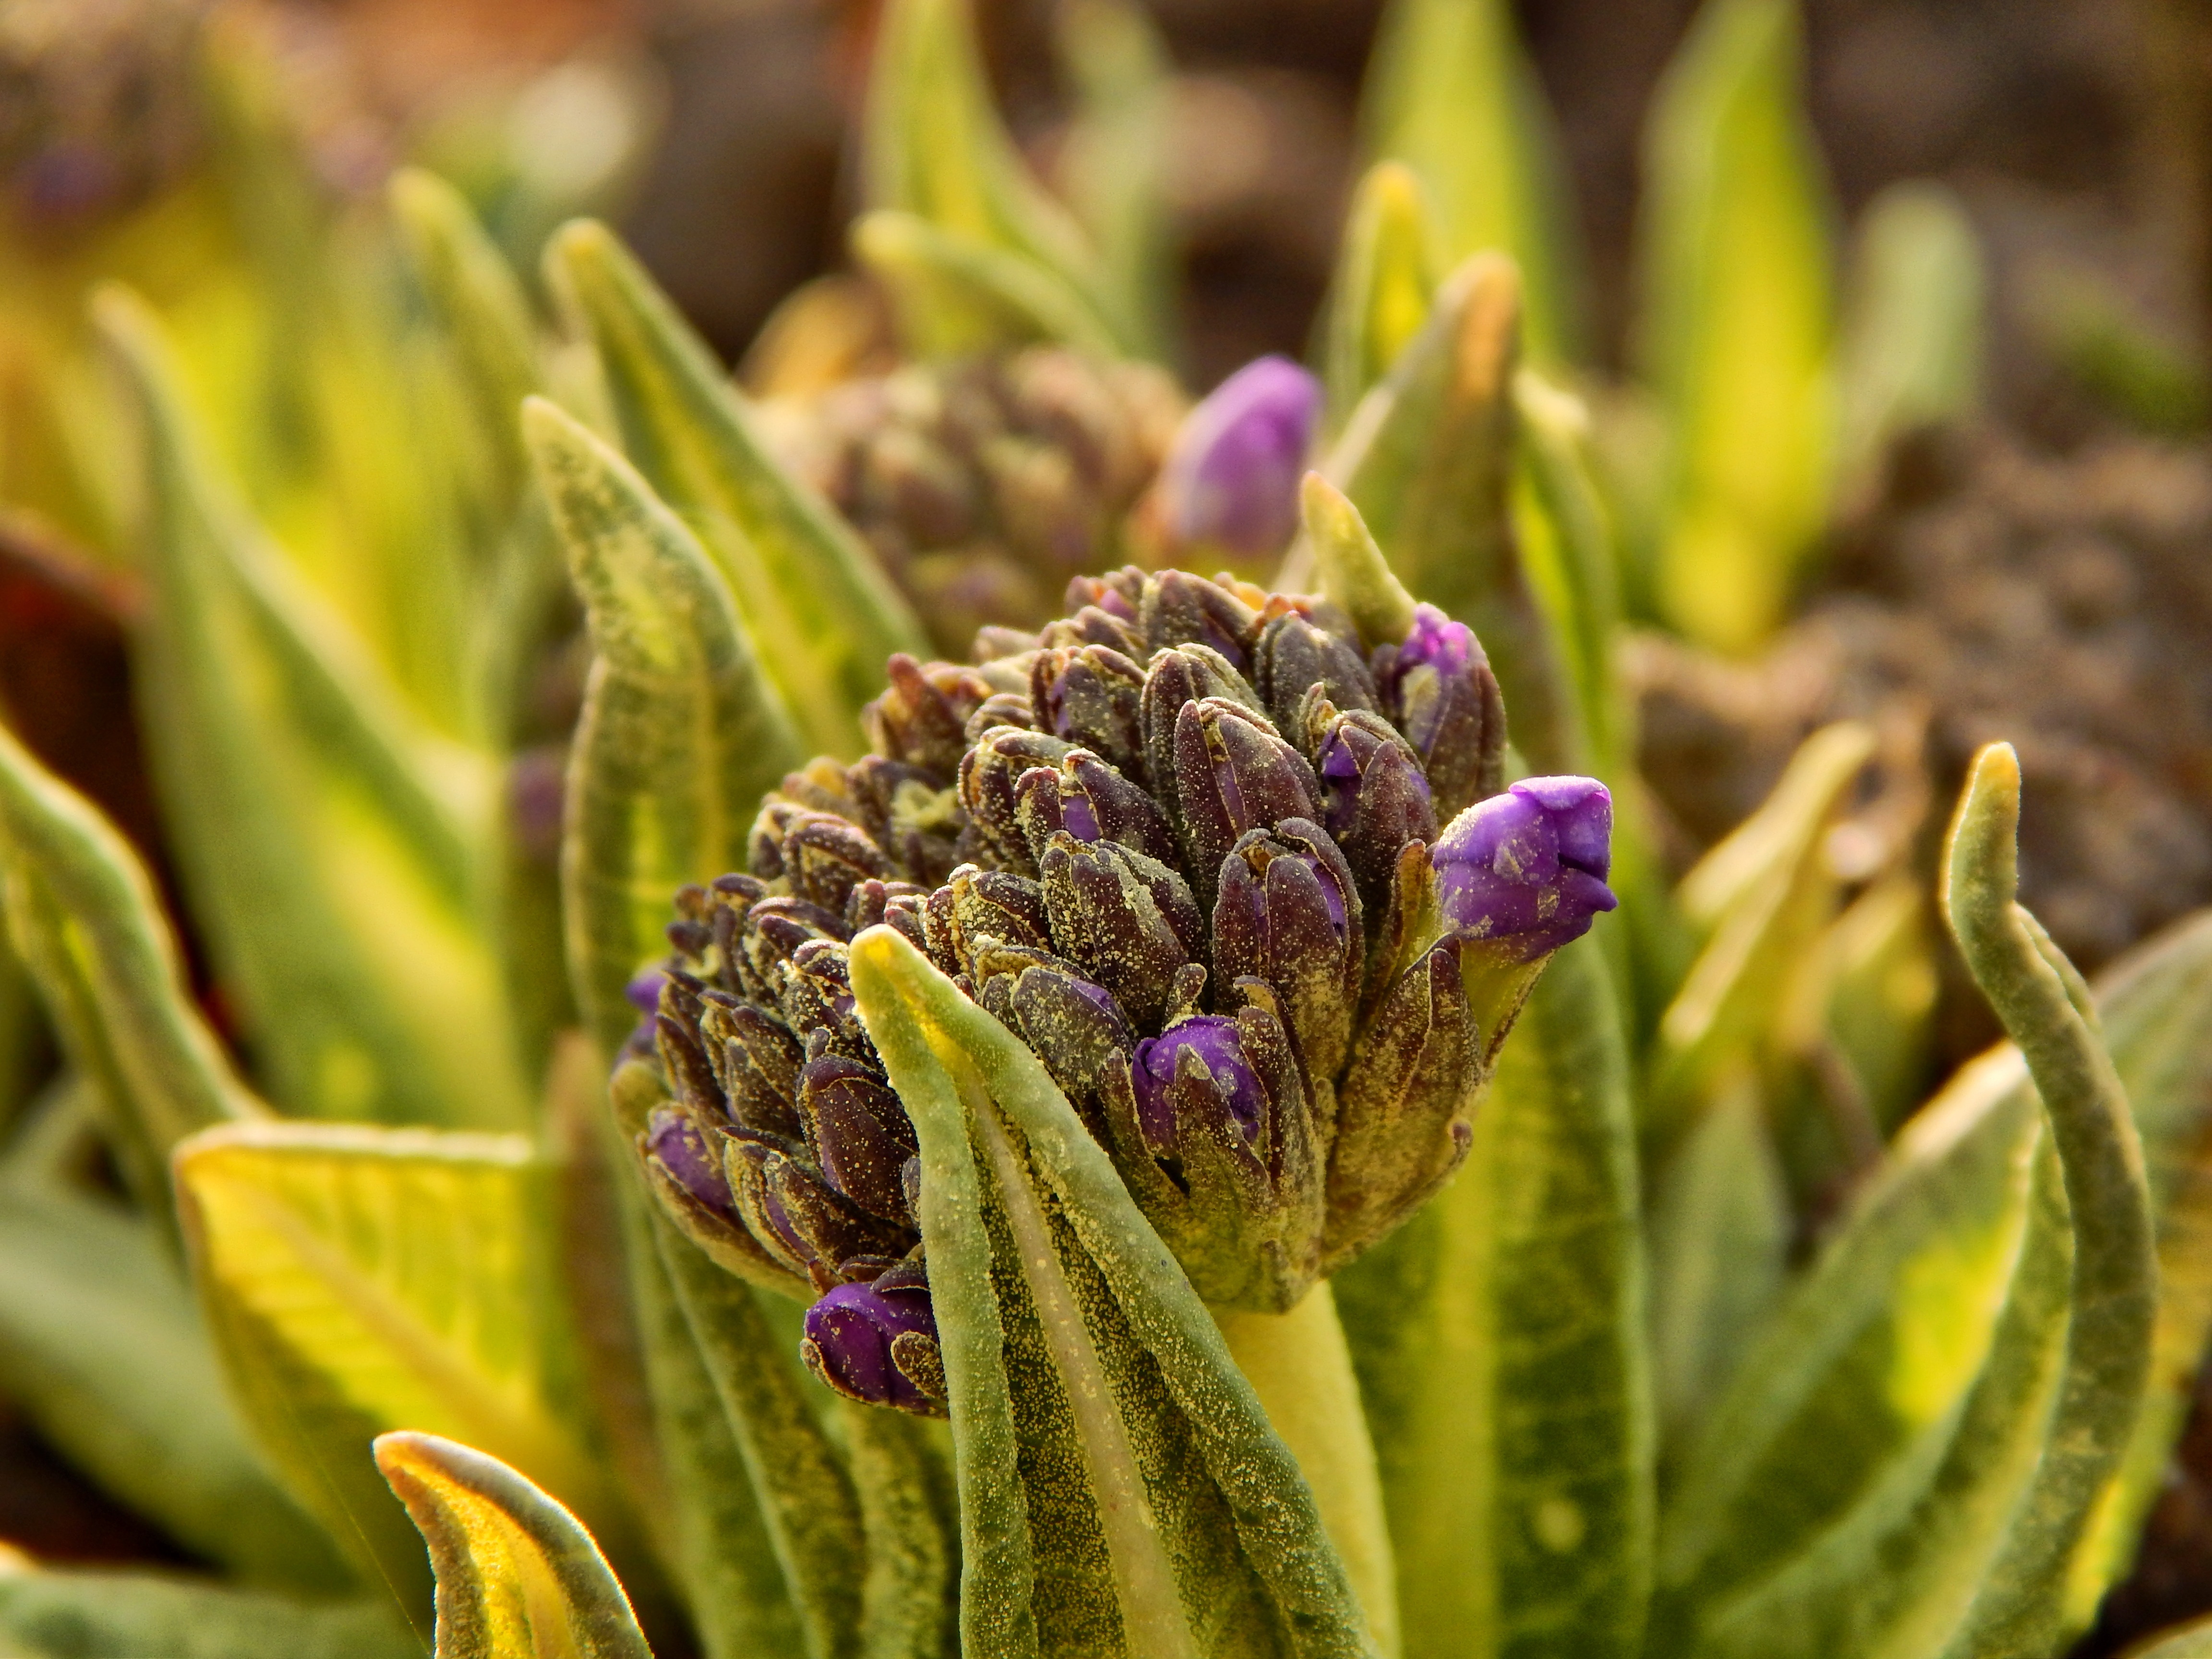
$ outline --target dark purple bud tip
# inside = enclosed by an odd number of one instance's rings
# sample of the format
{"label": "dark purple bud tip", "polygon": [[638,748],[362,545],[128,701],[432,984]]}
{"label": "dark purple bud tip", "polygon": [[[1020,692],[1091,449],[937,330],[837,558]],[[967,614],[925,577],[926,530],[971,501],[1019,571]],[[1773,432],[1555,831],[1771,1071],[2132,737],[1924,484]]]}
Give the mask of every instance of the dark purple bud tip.
{"label": "dark purple bud tip", "polygon": [[913,1333],[935,1341],[937,1333],[929,1290],[919,1275],[894,1271],[872,1282],[839,1284],[808,1309],[804,1319],[803,1356],[826,1383],[850,1398],[915,1412],[934,1412],[935,1405],[894,1361],[892,1346],[900,1336]]}
{"label": "dark purple bud tip", "polygon": [[684,1112],[663,1107],[651,1113],[645,1136],[649,1154],[689,1193],[708,1208],[726,1218],[734,1219],[737,1212],[720,1159],[702,1133]]}
{"label": "dark purple bud tip", "polygon": [[1441,907],[1448,926],[1480,938],[1517,941],[1519,960],[1533,960],[1585,933],[1595,914],[1614,909],[1617,901],[1607,884],[1613,805],[1606,787],[1592,779],[1572,775],[1530,778],[1465,810],[1443,830],[1432,852]]}
{"label": "dark purple bud tip", "polygon": [[1235,1123],[1249,1146],[1257,1140],[1267,1100],[1265,1087],[1245,1051],[1238,1023],[1230,1017],[1200,1015],[1181,1020],[1159,1036],[1138,1042],[1133,1058],[1133,1076],[1139,1125],[1148,1145],[1158,1153],[1171,1154],[1178,1143],[1182,1114],[1197,1109],[1222,1114]]}
{"label": "dark purple bud tip", "polygon": [[1163,470],[1161,488],[1169,533],[1180,546],[1210,545],[1257,557],[1274,554],[1287,544],[1298,522],[1297,489],[1320,410],[1321,391],[1312,374],[1284,357],[1260,357],[1228,378],[1190,412],[1177,432]]}

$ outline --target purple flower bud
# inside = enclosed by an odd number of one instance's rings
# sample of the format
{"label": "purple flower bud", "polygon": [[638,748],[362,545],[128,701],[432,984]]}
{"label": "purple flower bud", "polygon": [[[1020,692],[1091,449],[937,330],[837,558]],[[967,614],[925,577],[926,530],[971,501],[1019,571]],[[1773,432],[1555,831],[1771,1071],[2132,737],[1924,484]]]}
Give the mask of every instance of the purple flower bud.
{"label": "purple flower bud", "polygon": [[1057,769],[1039,768],[1024,774],[1017,783],[1017,817],[1036,856],[1041,859],[1054,834],[1064,831],[1080,842],[1114,841],[1159,860],[1170,861],[1177,856],[1175,838],[1165,816],[1155,800],[1115,768],[1088,751],[1078,750],[1065,757]]}
{"label": "purple flower bud", "polygon": [[1210,904],[1221,860],[1245,832],[1289,818],[1315,819],[1320,816],[1316,775],[1304,757],[1281,738],[1266,717],[1224,698],[1206,698],[1179,710],[1174,736],[1174,783],[1187,854],[1187,866],[1195,879],[1206,884],[1200,901]]}
{"label": "purple flower bud", "polygon": [[1295,611],[1273,618],[1265,628],[1254,654],[1253,682],[1273,719],[1285,732],[1294,732],[1302,726],[1307,696],[1316,692],[1338,708],[1377,709],[1376,690],[1366,662],[1354,647]]}
{"label": "purple flower bud", "polygon": [[1417,605],[1415,623],[1402,645],[1383,647],[1375,653],[1375,676],[1384,708],[1420,757],[1435,793],[1439,814],[1446,816],[1497,789],[1506,732],[1503,702],[1483,649],[1471,630],[1431,605]]}
{"label": "purple flower bud", "polygon": [[1158,1156],[1174,1156],[1179,1142],[1184,1114],[1195,1109],[1218,1114],[1235,1125],[1248,1146],[1257,1143],[1268,1103],[1262,1080],[1246,1054],[1238,1021],[1230,1017],[1198,1015],[1170,1026],[1161,1036],[1139,1042],[1131,1061],[1139,1127],[1150,1148]]}
{"label": "purple flower bud", "polygon": [[920,1273],[896,1268],[872,1282],[837,1285],[806,1310],[801,1352],[808,1365],[828,1384],[850,1399],[931,1414],[937,1405],[898,1362],[904,1358],[913,1368],[912,1352],[922,1339],[933,1356],[938,1334],[927,1284]]}
{"label": "purple flower bud", "polygon": [[1266,982],[1311,1075],[1334,1076],[1347,1051],[1364,952],[1360,902],[1346,857],[1317,824],[1293,817],[1243,836],[1220,866],[1219,896],[1212,916],[1214,973],[1224,987],[1249,976]]}
{"label": "purple flower bud", "polygon": [[656,967],[641,971],[629,981],[624,989],[624,997],[644,1016],[649,1018],[658,1012],[662,988],[669,978],[666,969]]}
{"label": "purple flower bud", "polygon": [[1178,546],[1215,546],[1247,557],[1263,557],[1279,552],[1298,525],[1297,489],[1320,410],[1320,389],[1313,376],[1285,357],[1267,356],[1231,375],[1188,413],[1177,432],[1164,466],[1160,488],[1169,536]]}
{"label": "purple flower bud", "polygon": [[1075,649],[1039,652],[1031,670],[1031,704],[1037,728],[1091,750],[1139,782],[1142,782],[1143,745],[1139,708],[1146,673],[1128,655],[1107,647],[1093,645]]}
{"label": "purple flower bud", "polygon": [[1103,987],[1140,1025],[1155,1021],[1165,1012],[1177,969],[1202,957],[1206,941],[1204,921],[1186,881],[1173,867],[1112,842],[1083,843],[1062,835],[1047,847],[1043,858],[1042,883],[1054,946],[1089,979]]}
{"label": "purple flower bud", "polygon": [[1439,902],[1447,924],[1480,939],[1516,941],[1518,960],[1532,961],[1586,933],[1595,913],[1614,909],[1617,901],[1604,882],[1608,870],[1612,810],[1609,793],[1596,781],[1571,775],[1528,779],[1461,813],[1443,832],[1431,855],[1437,873]]}
{"label": "purple flower bud", "polygon": [[[1330,718],[1315,749],[1324,803],[1322,823],[1344,852],[1372,917],[1378,921],[1388,908],[1397,854],[1409,841],[1433,842],[1437,830],[1430,785],[1413,750],[1387,720],[1364,710],[1350,710]],[[1317,721],[1328,712],[1321,706],[1311,711]]]}
{"label": "purple flower bud", "polygon": [[646,1137],[647,1151],[683,1188],[707,1208],[733,1221],[738,1215],[720,1158],[688,1113],[672,1108],[653,1109],[648,1119]]}
{"label": "purple flower bud", "polygon": [[888,690],[862,710],[863,725],[879,753],[933,770],[946,778],[951,777],[965,749],[964,725],[968,718],[991,693],[988,685],[971,669],[945,663],[921,664],[904,653],[893,654],[887,665]]}
{"label": "purple flower bud", "polygon": [[800,1109],[810,1145],[824,1178],[839,1192],[875,1217],[908,1223],[902,1188],[902,1167],[918,1148],[914,1128],[897,1097],[874,1069],[834,1054],[808,1062],[800,1076]]}

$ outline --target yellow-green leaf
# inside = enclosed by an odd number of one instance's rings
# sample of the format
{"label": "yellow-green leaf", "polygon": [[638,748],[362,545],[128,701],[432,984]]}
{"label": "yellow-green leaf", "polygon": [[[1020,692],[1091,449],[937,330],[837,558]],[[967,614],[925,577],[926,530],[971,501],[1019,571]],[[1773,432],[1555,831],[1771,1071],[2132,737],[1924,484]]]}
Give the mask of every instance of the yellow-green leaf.
{"label": "yellow-green leaf", "polygon": [[1571,201],[1550,112],[1504,0],[1397,0],[1382,20],[1363,96],[1361,122],[1366,156],[1403,162],[1420,179],[1435,206],[1447,256],[1454,261],[1491,249],[1510,253],[1528,277],[1528,346],[1537,361],[1551,365],[1575,355],[1579,331]]}
{"label": "yellow-green leaf", "polygon": [[860,744],[859,709],[881,690],[885,659],[898,650],[927,656],[926,639],[905,601],[856,533],[813,490],[774,460],[744,399],[672,304],[605,227],[583,221],[564,228],[547,250],[552,283],[595,343],[624,448],[659,496],[683,518],[714,557],[762,654],[763,667],[815,749],[849,756]]}
{"label": "yellow-green leaf", "polygon": [[1091,331],[1133,348],[1136,322],[1109,299],[1097,258],[1073,216],[1030,175],[994,110],[980,59],[968,0],[890,0],[878,21],[866,120],[865,186],[869,208],[911,215],[945,234],[1030,268],[1031,281],[1065,296],[1055,309],[1090,315]]}
{"label": "yellow-green leaf", "polygon": [[92,1085],[118,1160],[135,1194],[158,1213],[169,1207],[165,1160],[177,1140],[212,1123],[257,1115],[263,1109],[238,1079],[185,992],[175,943],[150,881],[131,849],[93,805],[43,769],[4,726],[0,726],[0,900],[16,951],[31,970],[75,1067]]}
{"label": "yellow-green leaf", "polygon": [[1074,0],[1059,10],[1058,52],[1077,101],[1056,169],[1062,188],[1097,252],[1098,283],[1106,307],[1119,321],[1132,352],[1157,360],[1165,356],[1172,302],[1169,218],[1163,184],[1169,133],[1170,66],[1164,44],[1144,8],[1131,0]]}
{"label": "yellow-green leaf", "polygon": [[1111,350],[1111,342],[1101,325],[1047,271],[1020,256],[909,213],[877,209],[856,219],[848,235],[854,256],[886,289],[907,351],[919,357],[949,360],[1003,350],[1039,341],[1056,342],[1101,355]]}
{"label": "yellow-green leaf", "polygon": [[1458,1654],[1625,1656],[1639,1652],[1651,1568],[1653,1455],[1634,1142],[1625,1044],[1602,956],[1590,939],[1567,946],[1549,965],[1502,1051],[1465,1165],[1425,1212],[1336,1279],[1381,1458],[1409,1659]]}
{"label": "yellow-green leaf", "polygon": [[1838,473],[1847,492],[1872,489],[1886,445],[1901,433],[1965,414],[1980,390],[1986,276],[1975,229],[1954,191],[1931,180],[1910,180],[1890,185],[1867,205],[1859,227],[1842,355]]}
{"label": "yellow-green leaf", "polygon": [[178,389],[159,325],[140,303],[112,291],[100,300],[100,316],[141,428],[147,517],[143,548],[152,585],[137,684],[160,785],[196,911],[281,1108],[303,1115],[503,1127],[522,1121],[528,1109],[495,953],[489,944],[491,769],[485,757],[436,740],[416,726],[350,632],[255,531],[210,471]]}
{"label": "yellow-green leaf", "polygon": [[375,1463],[428,1544],[436,1581],[436,1659],[652,1659],[623,1590],[588,1532],[570,1510],[506,1464],[466,1446],[432,1434],[395,1431],[374,1442]]}
{"label": "yellow-green leaf", "polygon": [[1407,588],[1474,628],[1486,650],[1511,712],[1515,743],[1534,768],[1557,772],[1580,770],[1574,699],[1549,623],[1536,602],[1515,545],[1510,506],[1517,424],[1514,386],[1517,359],[1521,283],[1510,260],[1482,254],[1466,262],[1444,283],[1428,319],[1332,447],[1322,471],[1349,496]]}
{"label": "yellow-green leaf", "polygon": [[182,1144],[176,1155],[176,1180],[195,1281],[234,1395],[265,1451],[301,1502],[345,1543],[366,1572],[389,1581],[419,1621],[429,1599],[420,1547],[377,1479],[368,1449],[374,1435],[403,1426],[465,1438],[520,1468],[586,1515],[602,1516],[608,1499],[603,1479],[580,1433],[574,1357],[554,1275],[545,1172],[522,1138],[333,1126],[271,1124],[216,1127]]}
{"label": "yellow-green leaf", "polygon": [[1373,167],[1361,180],[1347,216],[1331,289],[1324,308],[1321,355],[1330,429],[1340,429],[1361,398],[1386,375],[1427,319],[1435,292],[1447,267],[1419,177],[1401,161],[1384,161]]}
{"label": "yellow-green leaf", "polygon": [[1795,0],[1707,0],[1660,89],[1647,131],[1638,322],[1638,362],[1665,411],[1669,453],[1656,598],[1665,617],[1696,641],[1723,651],[1752,652],[1778,627],[1828,504],[1831,445],[1831,252],[1819,168],[1802,102],[1802,51]]}
{"label": "yellow-green leaf", "polygon": [[803,759],[783,703],[762,672],[727,587],[696,540],[620,455],[551,404],[533,398],[525,414],[530,445],[587,612],[595,657],[571,754],[563,871],[569,961],[577,998],[605,1049],[617,1049],[635,1018],[623,988],[643,963],[666,955],[664,933],[676,888],[743,867],[747,838],[762,796]]}
{"label": "yellow-green leaf", "polygon": [[113,1571],[33,1570],[0,1545],[0,1650],[14,1659],[422,1659],[422,1645],[386,1602],[376,1600],[303,1600],[184,1577]]}
{"label": "yellow-green leaf", "polygon": [[356,1582],[329,1538],[272,1480],[225,1392],[223,1380],[171,1246],[151,1223],[107,1203],[58,1188],[33,1189],[18,1178],[0,1182],[0,1391],[75,1468],[198,1555],[222,1565],[242,1582],[324,1595],[354,1589]]}
{"label": "yellow-green leaf", "polygon": [[921,1142],[921,1215],[955,1435],[962,1528],[963,1651],[1001,1656],[1092,1653],[1167,1659],[1194,1656],[1371,1655],[1375,1650],[1310,1491],[1183,1273],[1034,1054],[890,929],[872,928],[852,943],[854,994]]}

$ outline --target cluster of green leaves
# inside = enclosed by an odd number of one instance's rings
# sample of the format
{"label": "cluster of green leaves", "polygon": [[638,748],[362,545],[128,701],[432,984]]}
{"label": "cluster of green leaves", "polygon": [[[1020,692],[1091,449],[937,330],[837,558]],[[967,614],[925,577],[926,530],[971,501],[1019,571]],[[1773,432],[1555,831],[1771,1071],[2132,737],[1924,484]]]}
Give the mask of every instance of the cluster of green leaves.
{"label": "cluster of green leaves", "polygon": [[[10,1567],[0,1574],[0,1639],[37,1653],[398,1655],[434,1632],[442,1659],[644,1654],[647,1632],[689,1629],[708,1656],[1342,1655],[2055,1652],[2127,1564],[2207,1340],[2200,1170],[2212,1102],[2212,924],[2188,922],[2088,989],[2012,899],[2017,771],[1985,753],[1954,826],[1943,905],[1972,971],[2014,1036],[1914,1113],[1931,945],[1911,883],[1838,878],[1828,834],[1871,741],[1849,726],[1817,735],[1765,808],[1669,893],[1640,834],[1612,648],[1624,610],[1656,590],[1584,404],[1564,388],[1577,335],[1540,122],[1501,5],[1401,0],[1371,99],[1373,150],[1321,334],[1333,434],[1283,586],[1320,588],[1388,633],[1424,598],[1475,624],[1506,687],[1522,764],[1621,781],[1620,916],[1553,963],[1504,1054],[1465,1169],[1421,1217],[1288,1316],[1218,1316],[1202,1305],[1035,1057],[892,933],[855,941],[854,994],[921,1139],[922,1212],[952,1415],[941,1427],[835,1399],[797,1364],[793,1305],[721,1272],[653,1208],[622,1143],[648,1103],[608,1071],[676,886],[740,866],[757,795],[806,753],[852,754],[881,659],[920,631],[853,532],[768,458],[753,410],[609,233],[572,225],[547,252],[551,325],[453,193],[416,174],[392,191],[416,356],[370,328],[322,407],[453,410],[453,428],[370,419],[283,492],[257,471],[170,325],[119,293],[99,307],[125,402],[149,605],[137,653],[157,773],[191,909],[240,1006],[251,1087],[193,1005],[150,883],[99,816],[0,733],[0,861],[9,929],[67,1051],[67,1077],[14,1133],[0,1184],[0,1385],[80,1467],[224,1573],[223,1584]],[[1955,404],[1956,336],[1922,301],[1969,306],[1972,250],[1942,202],[1907,199],[1869,248],[1844,417],[1828,398],[1826,263],[1781,0],[1712,0],[1662,100],[1654,147],[1666,537],[1693,598],[1741,557],[1783,571],[1834,484],[1834,419],[1862,441]],[[1163,271],[1144,144],[1162,99],[1160,59],[1133,9],[1098,0],[1070,14],[1084,72],[1064,208],[1030,176],[991,108],[958,0],[899,0],[887,9],[868,125],[871,210],[854,239],[923,355],[1051,337],[1122,352],[1158,349]],[[569,762],[558,892],[532,886],[504,805],[515,682],[558,622],[563,586],[581,603],[593,659]],[[125,1209],[72,1176],[94,1133],[136,1202]],[[1768,456],[1780,495],[1736,495],[1733,443]],[[287,316],[304,343],[345,309],[319,292]],[[288,257],[342,264],[312,225]],[[1682,625],[1738,644],[1741,613]]]}

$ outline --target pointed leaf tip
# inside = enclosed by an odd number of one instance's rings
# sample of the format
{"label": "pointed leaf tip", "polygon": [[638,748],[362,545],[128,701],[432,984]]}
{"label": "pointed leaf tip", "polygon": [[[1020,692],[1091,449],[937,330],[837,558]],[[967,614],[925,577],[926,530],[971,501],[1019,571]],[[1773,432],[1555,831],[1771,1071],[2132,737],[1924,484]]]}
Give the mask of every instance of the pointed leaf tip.
{"label": "pointed leaf tip", "polygon": [[1300,504],[1305,529],[1313,550],[1316,575],[1322,594],[1345,608],[1370,647],[1404,640],[1415,621],[1415,601],[1394,573],[1353,501],[1318,472],[1308,471],[1301,483]]}
{"label": "pointed leaf tip", "polygon": [[652,1659],[625,1594],[590,1534],[570,1511],[506,1465],[466,1446],[434,1435],[404,1431],[380,1435],[372,1444],[378,1469],[404,1505],[428,1547],[437,1583],[436,1659]]}

